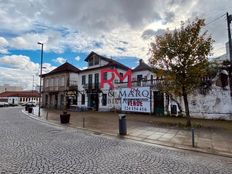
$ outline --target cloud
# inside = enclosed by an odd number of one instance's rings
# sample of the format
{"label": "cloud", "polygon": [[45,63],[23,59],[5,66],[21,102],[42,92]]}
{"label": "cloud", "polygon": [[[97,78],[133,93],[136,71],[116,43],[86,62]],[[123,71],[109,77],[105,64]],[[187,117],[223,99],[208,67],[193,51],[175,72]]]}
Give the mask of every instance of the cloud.
{"label": "cloud", "polygon": [[[159,34],[159,32],[167,28],[171,30],[180,27],[180,21],[184,21],[198,17],[207,18],[206,22],[209,22],[227,11],[231,13],[232,4],[230,0],[211,0],[210,3],[206,0],[191,0],[187,1],[181,0],[168,0],[164,1],[152,0],[134,0],[133,3],[128,0],[102,0],[96,1],[88,0],[84,1],[80,0],[69,0],[68,2],[61,0],[29,0],[31,1],[23,0],[19,1],[15,0],[0,2],[0,18],[1,24],[0,29],[0,33],[7,33],[7,37],[4,36],[9,45],[0,46],[0,53],[7,54],[9,49],[37,50],[41,49],[37,44],[38,41],[45,42],[44,49],[51,52],[62,53],[66,50],[70,50],[76,52],[89,52],[93,50],[105,55],[112,56],[131,56],[140,58],[149,59],[148,54],[150,37]],[[215,50],[219,49],[218,45],[224,44],[227,40],[227,35],[226,22],[222,18],[205,27],[216,41],[215,46]]]}
{"label": "cloud", "polygon": [[0,36],[0,54],[8,54],[8,50],[7,47],[9,44],[7,40],[5,38]]}
{"label": "cloud", "polygon": [[[31,89],[33,76],[35,77],[35,84],[39,85],[39,77],[40,67],[38,63],[32,62],[28,56],[20,55],[13,55],[7,56],[9,55],[1,57],[0,58],[0,69],[1,67],[0,76],[0,83],[3,84],[7,82],[8,84],[12,84],[21,86],[26,89]],[[45,73],[49,72],[55,68],[55,67],[48,63],[44,63],[42,67],[46,67],[46,69],[43,69],[43,73]]]}
{"label": "cloud", "polygon": [[89,68],[87,67],[82,67],[79,69],[83,70]]}
{"label": "cloud", "polygon": [[76,61],[80,61],[81,60],[80,56],[76,56],[75,59]]}
{"label": "cloud", "polygon": [[60,64],[64,64],[67,60],[67,59],[60,57],[57,58],[52,60],[55,62]]}
{"label": "cloud", "polygon": [[163,29],[158,29],[157,31],[150,29],[148,29],[144,31],[141,36],[144,40],[146,40],[154,38],[154,36],[159,36],[164,34],[165,32],[165,30]]}

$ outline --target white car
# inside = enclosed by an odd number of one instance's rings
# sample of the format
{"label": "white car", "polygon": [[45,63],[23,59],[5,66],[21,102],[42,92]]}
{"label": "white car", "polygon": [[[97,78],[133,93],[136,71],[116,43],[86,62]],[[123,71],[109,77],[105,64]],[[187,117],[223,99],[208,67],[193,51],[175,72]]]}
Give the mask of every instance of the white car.
{"label": "white car", "polygon": [[0,107],[9,106],[9,103],[5,102],[0,102]]}
{"label": "white car", "polygon": [[36,102],[30,102],[26,103],[26,105],[34,107],[36,106]]}

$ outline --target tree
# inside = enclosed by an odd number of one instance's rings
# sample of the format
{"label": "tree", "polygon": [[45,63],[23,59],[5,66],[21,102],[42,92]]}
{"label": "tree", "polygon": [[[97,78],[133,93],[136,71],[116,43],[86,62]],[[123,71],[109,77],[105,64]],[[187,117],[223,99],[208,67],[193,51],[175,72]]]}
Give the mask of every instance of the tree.
{"label": "tree", "polygon": [[207,31],[202,33],[201,30],[205,25],[204,19],[196,19],[192,22],[188,21],[186,25],[182,21],[180,29],[176,29],[172,31],[167,30],[164,35],[156,37],[155,41],[151,43],[151,57],[149,60],[149,62],[160,69],[159,74],[165,78],[161,86],[161,90],[170,94],[178,95],[183,97],[184,101],[185,110],[187,121],[187,126],[191,127],[191,120],[189,110],[188,99],[188,95],[198,88],[200,84],[201,80],[207,73],[207,69],[208,61],[207,56],[211,53],[213,40],[211,36],[207,34]]}

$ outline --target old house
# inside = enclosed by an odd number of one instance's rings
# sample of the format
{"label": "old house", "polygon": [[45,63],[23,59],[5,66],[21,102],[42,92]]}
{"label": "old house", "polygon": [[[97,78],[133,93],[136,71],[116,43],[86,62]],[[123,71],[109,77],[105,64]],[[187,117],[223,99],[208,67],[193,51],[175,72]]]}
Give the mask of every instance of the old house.
{"label": "old house", "polygon": [[78,82],[78,78],[80,71],[80,70],[67,62],[62,65],[58,67],[50,72],[42,75],[43,81],[42,101],[42,105],[43,107],[60,109],[64,109],[65,107],[70,108],[72,105],[76,106],[77,104],[77,96]]}

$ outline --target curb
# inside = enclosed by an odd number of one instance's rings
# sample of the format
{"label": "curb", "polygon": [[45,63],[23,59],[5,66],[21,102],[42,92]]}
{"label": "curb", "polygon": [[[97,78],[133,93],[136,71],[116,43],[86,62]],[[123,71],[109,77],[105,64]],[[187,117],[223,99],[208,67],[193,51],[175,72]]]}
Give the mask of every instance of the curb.
{"label": "curb", "polygon": [[182,145],[176,145],[172,146],[168,144],[169,143],[165,144],[159,143],[159,141],[152,142],[152,140],[138,140],[138,138],[137,137],[129,136],[131,135],[122,136],[118,134],[117,135],[109,133],[107,133],[90,129],[79,127],[74,128],[68,125],[63,125],[51,122],[48,121],[39,117],[33,113],[34,114],[31,114],[27,113],[23,108],[22,113],[26,115],[32,119],[34,119],[46,124],[61,128],[74,130],[78,129],[83,131],[87,131],[96,135],[101,135],[113,137],[122,140],[131,140],[140,143],[151,145],[155,145],[161,147],[166,147],[170,149],[176,149],[181,150],[190,151],[198,153],[202,153],[207,154],[220,156],[230,158],[232,158],[232,154],[231,153],[216,151],[207,151],[206,149],[202,149],[195,147],[195,148]]}

